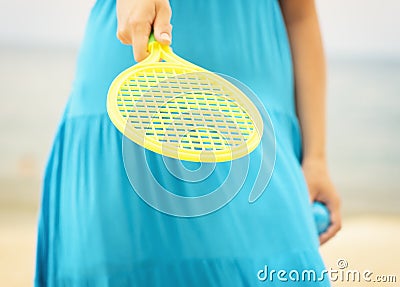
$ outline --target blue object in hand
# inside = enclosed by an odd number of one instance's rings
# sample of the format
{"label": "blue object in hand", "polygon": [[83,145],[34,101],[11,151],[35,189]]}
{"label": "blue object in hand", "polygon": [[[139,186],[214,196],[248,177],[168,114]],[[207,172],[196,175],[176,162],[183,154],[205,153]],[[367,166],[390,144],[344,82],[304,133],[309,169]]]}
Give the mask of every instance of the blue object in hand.
{"label": "blue object in hand", "polygon": [[318,233],[319,234],[320,234],[326,231],[330,225],[330,215],[329,211],[325,205],[319,202],[314,202],[313,205],[313,213]]}

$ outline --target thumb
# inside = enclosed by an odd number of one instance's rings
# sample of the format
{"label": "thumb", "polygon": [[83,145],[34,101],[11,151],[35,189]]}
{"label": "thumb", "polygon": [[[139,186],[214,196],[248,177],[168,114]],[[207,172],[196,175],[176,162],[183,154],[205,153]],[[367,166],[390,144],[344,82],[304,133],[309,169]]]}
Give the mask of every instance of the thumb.
{"label": "thumb", "polygon": [[318,194],[318,187],[314,184],[311,182],[306,178],[306,182],[309,195],[309,199],[311,203],[312,203],[317,200]]}
{"label": "thumb", "polygon": [[310,189],[309,187],[309,199],[311,203],[315,203],[313,202],[318,201],[317,198],[318,200],[318,195],[317,191],[314,188]]}
{"label": "thumb", "polygon": [[172,26],[170,23],[171,16],[172,14],[170,6],[167,4],[163,4],[158,7],[156,16],[153,27],[155,39],[160,43],[166,45],[170,45],[172,40],[172,36],[171,34],[172,30]]}

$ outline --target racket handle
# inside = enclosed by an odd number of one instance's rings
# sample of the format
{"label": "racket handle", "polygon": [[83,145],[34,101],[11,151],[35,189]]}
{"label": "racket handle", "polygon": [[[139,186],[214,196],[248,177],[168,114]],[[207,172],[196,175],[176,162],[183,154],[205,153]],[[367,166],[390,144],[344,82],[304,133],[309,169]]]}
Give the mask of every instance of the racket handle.
{"label": "racket handle", "polygon": [[153,44],[151,43],[156,42],[156,40],[153,32],[151,32],[149,38],[148,45]]}
{"label": "racket handle", "polygon": [[326,231],[330,225],[330,215],[329,211],[326,206],[322,203],[318,202],[314,202],[312,207],[313,211],[314,219],[317,229],[319,235],[320,234]]}

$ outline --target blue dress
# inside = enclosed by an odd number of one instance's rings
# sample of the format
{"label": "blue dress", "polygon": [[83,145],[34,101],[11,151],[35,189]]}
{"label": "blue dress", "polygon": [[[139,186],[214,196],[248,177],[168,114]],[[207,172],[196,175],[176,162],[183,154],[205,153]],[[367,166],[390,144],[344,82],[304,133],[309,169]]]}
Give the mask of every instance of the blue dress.
{"label": "blue dress", "polygon": [[[117,20],[114,0],[97,0],[91,12],[78,60],[76,75],[71,94],[57,133],[45,173],[38,231],[35,286],[95,286],[150,286],[330,286],[327,277],[320,274],[325,268],[320,256],[318,237],[301,168],[301,135],[295,111],[293,74],[290,49],[278,0],[172,0],[173,48],[178,55],[209,70],[234,77],[251,88],[266,108],[274,128],[276,140],[276,161],[270,182],[260,197],[250,205],[248,199],[254,172],[250,166],[249,175],[240,192],[227,204],[214,212],[202,216],[188,217],[172,216],[159,211],[144,202],[131,185],[124,165],[122,148],[123,136],[112,124],[106,112],[106,98],[109,85],[120,72],[134,64],[131,47],[121,44],[116,37]],[[163,186],[184,196],[193,195],[191,186],[170,180],[160,155],[146,151],[146,156],[153,173]],[[131,168],[141,176],[143,164],[139,155]],[[207,186],[223,183],[223,172],[209,179]],[[311,279],[303,270],[312,270]],[[278,278],[279,269],[287,272]],[[142,180],[147,184],[148,177],[143,175]],[[251,156],[258,156],[257,149]]]}

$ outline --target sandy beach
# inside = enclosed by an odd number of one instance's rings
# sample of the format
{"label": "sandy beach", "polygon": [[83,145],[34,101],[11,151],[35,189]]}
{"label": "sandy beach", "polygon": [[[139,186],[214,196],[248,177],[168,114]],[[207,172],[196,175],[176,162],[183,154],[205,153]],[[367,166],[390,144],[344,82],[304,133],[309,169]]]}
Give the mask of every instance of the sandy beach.
{"label": "sandy beach", "polygon": [[[363,274],[366,270],[372,271],[371,282],[362,281],[360,282],[340,282],[340,280],[332,283],[333,286],[400,286],[400,217],[396,216],[360,215],[358,216],[344,217],[343,230],[333,239],[321,248],[321,251],[326,264],[327,269],[342,270],[338,267],[343,261],[347,263],[348,267],[341,269],[345,271],[356,270]],[[377,281],[377,276],[385,276],[392,275],[396,276],[397,283],[383,283],[373,282],[373,280]]]}

